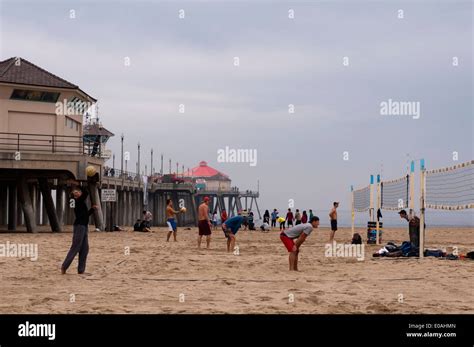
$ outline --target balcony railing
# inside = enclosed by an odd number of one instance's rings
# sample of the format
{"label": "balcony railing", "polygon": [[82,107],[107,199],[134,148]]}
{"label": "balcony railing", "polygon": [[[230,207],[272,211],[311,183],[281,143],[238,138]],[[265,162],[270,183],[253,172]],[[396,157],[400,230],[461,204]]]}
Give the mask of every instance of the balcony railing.
{"label": "balcony railing", "polygon": [[54,135],[36,134],[16,133],[0,132],[0,151],[42,153],[69,154],[85,155],[84,154],[95,157],[101,157],[103,146],[101,142],[87,142],[80,136]]}

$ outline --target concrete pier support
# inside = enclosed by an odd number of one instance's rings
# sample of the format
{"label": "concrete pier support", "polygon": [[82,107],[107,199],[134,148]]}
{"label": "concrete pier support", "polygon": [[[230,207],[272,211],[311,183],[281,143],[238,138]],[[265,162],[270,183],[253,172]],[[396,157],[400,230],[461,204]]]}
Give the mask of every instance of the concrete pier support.
{"label": "concrete pier support", "polygon": [[5,225],[7,224],[8,216],[8,188],[6,184],[2,183],[0,183],[0,225]]}
{"label": "concrete pier support", "polygon": [[229,196],[228,199],[228,207],[227,212],[228,210],[228,215],[229,217],[233,217],[234,215],[233,204],[233,200],[232,196]]}
{"label": "concrete pier support", "polygon": [[8,231],[12,231],[16,230],[17,224],[17,187],[15,183],[11,183],[8,187]]}
{"label": "concrete pier support", "polygon": [[102,232],[104,229],[104,223],[103,214],[100,202],[100,198],[99,191],[97,183],[91,182],[88,183],[90,193],[91,205],[97,205],[97,209],[94,210],[94,218],[96,222],[96,227],[100,229]]}
{"label": "concrete pier support", "polygon": [[37,203],[37,199],[38,191],[36,182],[34,182],[29,184],[29,192],[32,204],[33,212],[35,216],[35,224],[38,225],[38,216]]}
{"label": "concrete pier support", "polygon": [[52,197],[51,190],[48,184],[48,180],[45,178],[39,178],[38,181],[40,190],[42,194],[43,202],[50,225],[53,232],[58,232],[62,231],[61,225],[60,225],[56,211],[56,208],[53,201]]}
{"label": "concrete pier support", "polygon": [[71,191],[71,187],[68,187],[67,191],[66,189],[65,210],[66,219],[65,224],[68,225],[72,225],[74,222],[75,216],[74,212],[74,208],[71,207],[71,198],[72,200]]}
{"label": "concrete pier support", "polygon": [[39,189],[37,185],[35,183],[35,197],[34,195],[35,203],[35,210],[36,220],[36,224],[39,225],[41,224],[41,215],[42,211],[41,198],[41,194],[39,194]]}
{"label": "concrete pier support", "polygon": [[116,213],[116,217],[117,223],[119,226],[123,226],[124,224],[123,218],[124,214],[124,209],[123,194],[123,190],[117,190],[117,194]]}
{"label": "concrete pier support", "polygon": [[[22,226],[24,224],[23,219],[23,212],[22,207],[20,203],[17,203],[17,229],[19,225],[20,226]],[[18,182],[17,185],[17,201],[19,201],[19,191]]]}
{"label": "concrete pier support", "polygon": [[[45,198],[43,194],[41,194],[41,205],[42,221],[41,225],[48,225],[49,223],[48,213],[47,210],[45,200]],[[41,187],[40,190],[41,192]]]}
{"label": "concrete pier support", "polygon": [[126,214],[126,225],[133,225],[134,223],[134,221],[132,221],[132,191],[128,190],[126,190],[125,193],[126,193],[126,197],[125,201],[126,205],[125,204]]}
{"label": "concrete pier support", "polygon": [[56,189],[56,213],[58,218],[58,222],[60,226],[64,226],[65,212],[65,189],[64,185],[58,185]]}
{"label": "concrete pier support", "polygon": [[36,232],[37,230],[35,213],[34,212],[33,205],[27,181],[25,177],[20,177],[17,181],[19,201],[23,211],[25,222],[26,228],[28,232]]}

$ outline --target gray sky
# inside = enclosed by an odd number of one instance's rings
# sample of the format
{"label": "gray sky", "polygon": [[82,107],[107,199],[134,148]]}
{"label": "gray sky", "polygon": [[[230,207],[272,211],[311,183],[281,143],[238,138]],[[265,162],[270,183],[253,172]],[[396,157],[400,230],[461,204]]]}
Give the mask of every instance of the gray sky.
{"label": "gray sky", "polygon": [[[0,58],[20,56],[74,83],[99,100],[101,118],[105,126],[117,135],[108,146],[119,154],[120,135],[123,131],[133,164],[136,159],[136,142],[142,142],[142,163],[149,163],[149,150],[153,146],[157,170],[160,153],[164,153],[166,172],[168,157],[191,168],[201,160],[228,174],[241,189],[255,189],[260,179],[261,208],[285,208],[291,198],[299,209],[328,209],[332,201],[340,200],[342,209],[349,209],[349,186],[361,187],[369,183],[369,175],[379,173],[383,163],[383,175],[387,180],[406,174],[407,152],[413,158],[425,158],[427,169],[453,165],[452,152],[459,151],[459,163],[473,158],[473,127],[472,2],[428,2],[364,1],[288,2],[237,1],[215,2],[104,1],[99,3],[72,1],[31,2],[3,0],[1,4]],[[217,150],[226,147],[258,150],[258,165],[251,168],[248,163],[217,163]],[[380,115],[380,102],[389,100],[421,102],[421,117]],[[288,114],[288,104],[295,104],[295,114]],[[288,19],[289,8],[295,9],[295,19]],[[178,113],[178,104],[185,104],[185,114]],[[178,19],[179,9],[185,9],[185,19]],[[453,56],[459,58],[459,66],[452,67]],[[75,9],[76,19],[69,19],[70,9]],[[240,67],[234,67],[234,57],[240,57]],[[343,161],[343,151],[349,151],[349,161]],[[399,8],[404,10],[404,19],[397,18]],[[130,57],[131,66],[124,66],[124,57]],[[349,57],[349,66],[343,66],[344,56]]]}

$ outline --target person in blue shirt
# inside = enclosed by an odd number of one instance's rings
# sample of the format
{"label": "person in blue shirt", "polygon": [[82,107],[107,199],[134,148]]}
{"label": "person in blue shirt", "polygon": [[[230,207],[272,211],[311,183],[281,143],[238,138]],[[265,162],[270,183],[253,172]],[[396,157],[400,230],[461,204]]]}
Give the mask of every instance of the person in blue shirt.
{"label": "person in blue shirt", "polygon": [[222,229],[227,239],[227,251],[229,252],[233,251],[235,246],[236,238],[235,236],[238,231],[240,228],[244,220],[244,216],[238,215],[226,220],[222,225]]}
{"label": "person in blue shirt", "polygon": [[271,214],[271,228],[276,227],[276,223],[278,218],[279,217],[278,212],[275,208]]}

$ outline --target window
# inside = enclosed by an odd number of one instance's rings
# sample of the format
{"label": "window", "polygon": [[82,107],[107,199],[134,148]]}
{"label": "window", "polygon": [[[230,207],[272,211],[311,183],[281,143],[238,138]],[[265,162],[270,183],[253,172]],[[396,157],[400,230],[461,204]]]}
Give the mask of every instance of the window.
{"label": "window", "polygon": [[36,91],[28,90],[14,89],[10,98],[11,99],[21,100],[36,101],[56,103],[59,97],[60,93],[52,92],[40,91],[34,90]]}
{"label": "window", "polygon": [[75,129],[75,131],[79,131],[81,125],[82,124],[68,117],[65,117],[65,127],[69,127],[71,129]]}

